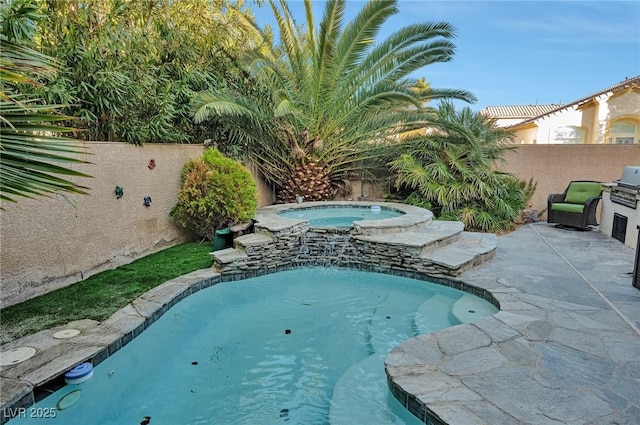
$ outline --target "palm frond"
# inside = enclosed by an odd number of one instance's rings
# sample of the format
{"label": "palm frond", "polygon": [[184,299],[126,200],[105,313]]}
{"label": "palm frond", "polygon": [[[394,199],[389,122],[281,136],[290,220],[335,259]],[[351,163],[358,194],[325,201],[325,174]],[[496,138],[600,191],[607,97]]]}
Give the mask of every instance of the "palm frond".
{"label": "palm frond", "polygon": [[267,99],[258,100],[233,92],[232,88],[195,96],[192,112],[197,123],[207,119],[224,129],[227,136],[246,144],[246,153],[268,178],[277,183],[287,180],[287,173],[297,166],[313,162],[328,171],[331,179],[338,179],[365,168],[369,163],[380,160],[380,145],[388,144],[403,132],[439,125],[443,129],[459,127],[438,116],[433,108],[422,108],[428,100],[447,98],[474,100],[471,94],[463,90],[433,89],[414,90],[416,81],[408,77],[413,72],[432,63],[450,61],[456,47],[450,42],[456,31],[450,24],[440,22],[417,24],[400,29],[381,41],[376,41],[382,27],[398,10],[398,1],[367,1],[352,20],[344,22],[346,0],[330,0],[326,2],[321,20],[315,21],[310,0],[304,0],[306,27],[297,25],[285,0],[269,0],[279,36],[279,45],[258,48],[247,55],[245,65],[257,83],[272,95]]}
{"label": "palm frond", "polygon": [[450,103],[443,103],[437,112],[433,123],[440,128],[434,135],[413,137],[403,141],[394,152],[405,152],[401,159],[389,162],[395,174],[395,187],[411,189],[420,198],[430,203],[439,214],[439,219],[453,219],[463,221],[468,229],[487,231],[498,231],[510,228],[525,204],[526,196],[524,192],[525,183],[510,175],[496,171],[495,166],[509,146],[505,144],[511,139],[511,133],[467,108],[456,111]]}
{"label": "palm frond", "polygon": [[[12,20],[6,21],[3,27],[2,44],[0,51],[0,80],[1,84],[0,101],[0,200],[16,203],[19,197],[30,198],[60,192],[86,194],[87,187],[63,177],[91,177],[86,174],[59,164],[76,164],[87,163],[78,156],[87,155],[86,150],[75,140],[60,136],[61,133],[69,132],[73,129],[56,125],[57,122],[69,120],[71,118],[55,113],[62,106],[44,104],[38,99],[24,95],[19,92],[19,84],[38,84],[37,79],[51,75],[55,70],[56,60],[20,44],[18,40],[9,40],[5,32],[10,31],[15,39],[18,32],[25,36],[29,31],[11,25]],[[28,8],[21,12],[30,13]],[[19,19],[19,14],[12,18]]]}

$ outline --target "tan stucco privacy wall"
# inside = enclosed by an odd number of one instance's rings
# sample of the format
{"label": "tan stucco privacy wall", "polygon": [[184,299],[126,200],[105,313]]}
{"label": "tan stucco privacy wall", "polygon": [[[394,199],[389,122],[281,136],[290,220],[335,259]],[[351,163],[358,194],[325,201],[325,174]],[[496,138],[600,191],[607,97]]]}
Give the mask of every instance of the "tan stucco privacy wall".
{"label": "tan stucco privacy wall", "polygon": [[520,145],[514,150],[509,152],[505,155],[506,163],[501,166],[502,170],[510,172],[527,181],[531,178],[537,183],[537,189],[531,202],[533,208],[541,212],[547,208],[546,202],[549,193],[563,193],[571,180],[590,180],[604,182],[610,182],[620,178],[625,166],[634,165],[640,165],[640,145]]}
{"label": "tan stucco privacy wall", "polygon": [[[170,221],[169,212],[176,201],[180,183],[180,171],[185,161],[200,155],[204,148],[200,145],[176,145],[150,144],[140,147],[122,143],[91,142],[84,144],[92,154],[85,157],[91,164],[76,166],[80,170],[92,175],[92,179],[83,179],[83,183],[91,188],[90,195],[55,196],[33,200],[23,200],[18,204],[3,203],[4,211],[0,210],[0,306],[4,307],[70,284],[103,270],[133,261],[137,258],[184,241],[189,235]],[[539,184],[531,206],[541,212],[545,209],[547,194],[562,192],[570,181],[583,179],[608,182],[619,178],[625,165],[640,165],[640,145],[519,145],[514,151],[508,152],[502,169],[527,180],[532,177]],[[369,183],[361,188],[356,181],[345,198],[356,199],[361,196],[374,200],[382,193],[381,188]],[[270,205],[273,201],[272,189],[258,178],[252,169],[258,186],[259,206]],[[124,188],[124,197],[116,199],[115,190],[116,184]],[[151,196],[151,207],[143,206],[144,196]],[[157,165],[152,171],[148,166],[152,158]]]}
{"label": "tan stucco privacy wall", "polygon": [[[563,193],[571,180],[590,180],[604,182],[611,182],[620,178],[625,166],[634,165],[640,165],[640,145],[594,145],[558,145],[546,144],[544,145],[516,145],[514,150],[508,151],[505,156],[506,163],[499,165],[500,170],[512,173],[526,181],[532,178],[537,184],[537,189],[530,203],[532,207],[542,213],[547,207],[546,203],[549,193]],[[380,184],[367,183],[365,193],[368,199],[374,199],[385,192]],[[360,194],[360,187],[359,182],[355,181],[350,184],[351,190],[343,199],[357,199]]]}
{"label": "tan stucco privacy wall", "polygon": [[[182,166],[190,159],[201,155],[204,147],[200,145],[149,144],[139,147],[123,143],[89,142],[83,144],[91,154],[84,157],[90,163],[73,167],[94,177],[90,179],[78,179],[79,183],[90,187],[89,195],[60,195],[34,200],[22,200],[17,204],[3,203],[4,211],[0,211],[0,306],[4,307],[76,282],[98,272],[128,263],[142,256],[185,241],[190,235],[170,221],[169,212],[177,200]],[[260,204],[271,203],[269,188],[260,182]],[[124,197],[117,199],[115,193],[116,186],[123,187]],[[152,197],[149,208],[142,205],[146,196]],[[155,169],[148,168],[151,158],[155,161]]]}

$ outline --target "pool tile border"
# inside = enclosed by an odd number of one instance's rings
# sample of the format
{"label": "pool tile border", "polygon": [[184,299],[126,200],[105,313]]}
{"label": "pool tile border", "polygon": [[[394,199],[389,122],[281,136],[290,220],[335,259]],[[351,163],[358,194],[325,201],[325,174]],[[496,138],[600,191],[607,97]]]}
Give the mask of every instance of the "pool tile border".
{"label": "pool tile border", "polygon": [[[220,274],[208,269],[203,269],[168,281],[142,295],[104,321],[89,328],[86,330],[100,332],[100,326],[109,333],[119,333],[119,337],[106,344],[101,345],[93,354],[76,357],[64,367],[47,364],[40,365],[42,369],[49,369],[49,376],[39,385],[21,379],[25,374],[12,375],[12,371],[32,360],[36,360],[41,350],[31,359],[19,364],[0,368],[0,375],[3,381],[2,402],[0,417],[0,424],[4,424],[17,415],[20,408],[27,408],[41,400],[64,385],[64,374],[77,365],[84,362],[91,362],[95,367],[125,346],[141,334],[170,309],[188,296],[221,282]],[[52,338],[50,334],[69,325],[64,325],[50,329],[4,344],[2,350],[10,349],[23,345],[24,338]],[[182,285],[183,289],[159,303],[148,299],[149,295],[177,285]],[[158,306],[147,313],[141,313],[133,306],[137,302],[154,303]],[[58,341],[56,345],[67,345],[70,350],[78,346],[72,338],[65,341]],[[20,389],[5,388],[7,383]],[[135,322],[133,327],[126,327],[126,323]],[[113,323],[119,319],[125,323]],[[88,336],[84,332],[80,335]]]}
{"label": "pool tile border", "polygon": [[[209,269],[200,270],[168,281],[143,294],[102,322],[98,322],[87,330],[100,332],[99,326],[111,333],[119,333],[119,337],[106,344],[101,345],[93,354],[75,359],[63,368],[52,368],[47,364],[40,365],[43,370],[49,366],[49,376],[39,385],[20,379],[21,375],[11,377],[11,370],[19,365],[0,368],[0,372],[3,382],[3,387],[8,383],[22,387],[8,396],[3,388],[0,424],[4,424],[14,417],[20,408],[27,408],[43,399],[64,386],[64,373],[83,362],[91,362],[95,367],[124,347],[141,334],[175,305],[189,296],[221,282],[237,281],[293,269],[301,266],[288,264],[279,267],[257,270],[243,271],[238,273],[222,275]],[[353,267],[335,267],[338,268],[374,272],[426,281],[461,290],[478,296],[500,308],[498,301],[489,291],[466,283],[458,279],[433,277],[420,272],[384,268],[367,264],[357,264]],[[51,338],[50,334],[69,325],[64,325],[36,333],[24,338]],[[3,345],[3,350],[22,346],[22,338]],[[327,266],[321,261],[316,262],[306,262],[303,266]],[[416,399],[411,403],[407,397],[408,403],[420,411],[420,404]],[[389,386],[394,393],[401,390],[389,382]],[[74,347],[73,338],[59,344],[70,343],[70,348]],[[153,307],[154,303],[156,308],[148,309],[139,309],[135,306]],[[171,288],[178,288],[182,290],[167,290]],[[163,294],[169,296],[162,299]],[[441,423],[432,422],[436,425]]]}

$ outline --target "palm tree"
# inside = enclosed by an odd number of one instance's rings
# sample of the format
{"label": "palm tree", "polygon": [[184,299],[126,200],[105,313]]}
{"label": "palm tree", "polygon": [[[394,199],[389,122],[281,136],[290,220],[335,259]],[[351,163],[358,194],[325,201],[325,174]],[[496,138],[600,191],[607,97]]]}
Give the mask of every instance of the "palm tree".
{"label": "palm tree", "polygon": [[443,22],[414,24],[400,29],[379,43],[375,41],[383,24],[397,11],[397,1],[369,1],[352,21],[344,25],[345,1],[331,0],[326,3],[322,20],[316,28],[310,0],[305,0],[306,27],[297,26],[285,1],[270,1],[279,34],[280,44],[278,48],[263,45],[249,54],[246,60],[251,78],[271,91],[267,99],[243,96],[229,89],[200,94],[193,103],[194,121],[213,120],[229,129],[229,136],[246,144],[248,156],[259,168],[265,177],[279,187],[279,202],[291,202],[297,194],[312,200],[330,200],[336,183],[360,171],[372,155],[371,145],[396,134],[425,126],[430,122],[430,113],[422,106],[431,99],[454,98],[470,101],[475,98],[464,90],[434,89],[411,78],[410,74],[432,63],[450,61],[455,48],[450,40],[454,35],[454,27]]}
{"label": "palm tree", "polygon": [[55,71],[55,64],[52,59],[26,46],[26,41],[31,40],[35,31],[34,21],[38,18],[36,7],[30,1],[17,1],[3,4],[1,13],[2,17],[0,39],[2,46],[0,53],[0,80],[2,87],[0,93],[0,199],[4,201],[16,202],[16,196],[29,198],[56,192],[85,193],[86,187],[67,179],[67,177],[90,177],[86,175],[55,163],[80,163],[85,162],[73,156],[86,152],[77,145],[77,141],[56,135],[73,129],[57,126],[55,123],[69,118],[54,113],[58,106],[43,104],[37,99],[21,94],[19,88],[21,84],[36,84],[37,76],[42,76]]}
{"label": "palm tree", "polygon": [[439,127],[428,135],[409,138],[393,148],[395,160],[390,163],[394,176],[396,188],[408,190],[407,202],[424,206],[433,210],[440,219],[462,221],[468,230],[501,231],[509,228],[525,206],[527,197],[533,189],[532,182],[527,185],[512,175],[496,171],[496,165],[504,161],[503,156],[506,151],[513,148],[513,134],[508,130],[496,126],[493,120],[468,108],[456,111],[452,104],[445,102],[439,106],[437,118]]}

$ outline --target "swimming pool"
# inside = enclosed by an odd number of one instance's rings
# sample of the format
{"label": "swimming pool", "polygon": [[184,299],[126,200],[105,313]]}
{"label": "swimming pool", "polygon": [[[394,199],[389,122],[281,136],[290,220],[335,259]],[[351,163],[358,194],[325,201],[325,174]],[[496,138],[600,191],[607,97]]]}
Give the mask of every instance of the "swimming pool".
{"label": "swimming pool", "polygon": [[379,220],[397,217],[404,215],[404,212],[394,209],[378,205],[367,206],[355,205],[333,205],[329,206],[324,206],[302,207],[289,209],[276,213],[283,217],[308,220],[310,226],[317,227],[351,227],[355,221],[368,220]]}
{"label": "swimming pool", "polygon": [[462,304],[466,313],[479,317],[498,311],[491,304],[469,294],[446,287],[408,278],[350,270],[315,268],[301,268],[245,280],[221,283],[190,296],[175,306],[132,342],[96,367],[94,378],[79,385],[68,385],[35,405],[30,409],[51,409],[64,396],[80,388],[81,398],[71,407],[58,411],[53,419],[12,419],[11,424],[31,423],[90,424],[138,424],[148,415],[151,425],[175,424],[329,424],[334,425],[363,423],[380,425],[421,423],[391,397],[387,388],[383,361],[390,349],[409,337],[455,325],[466,319],[456,312]]}

